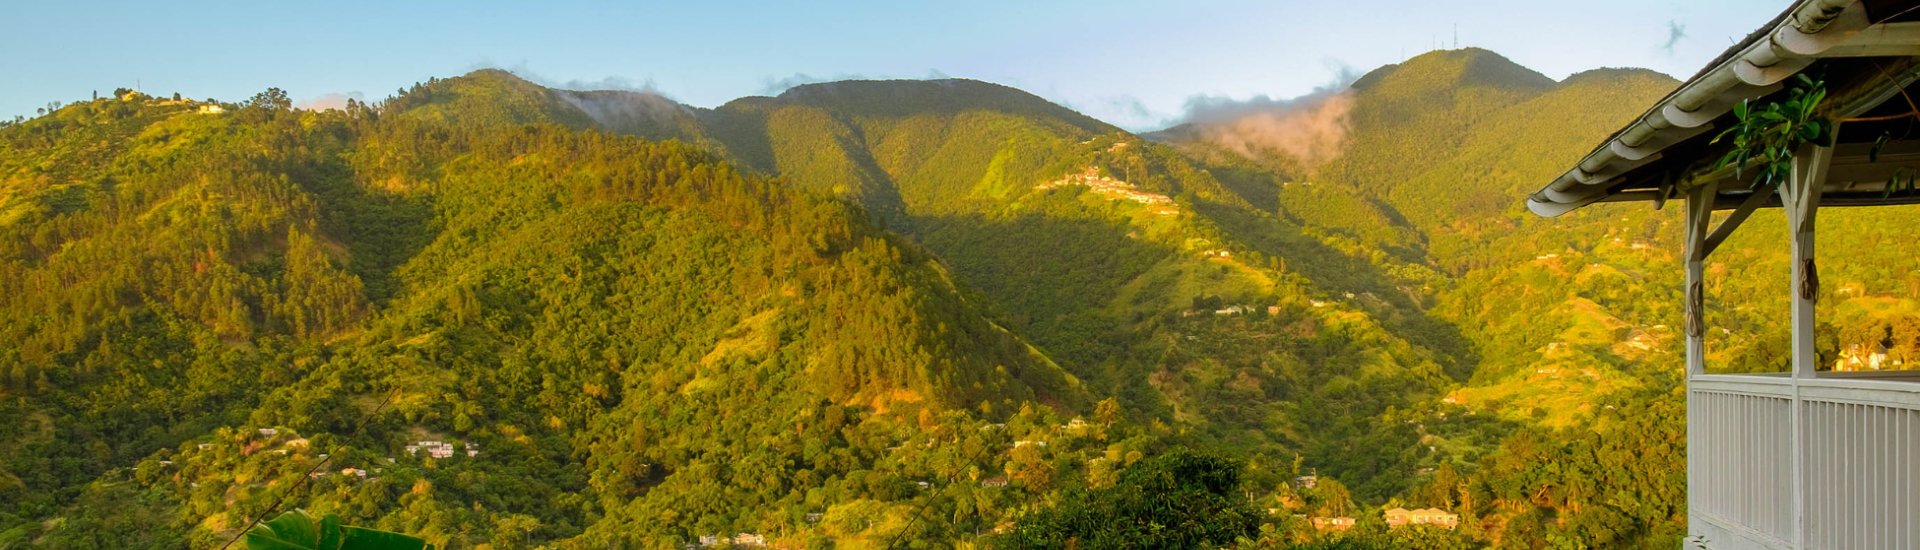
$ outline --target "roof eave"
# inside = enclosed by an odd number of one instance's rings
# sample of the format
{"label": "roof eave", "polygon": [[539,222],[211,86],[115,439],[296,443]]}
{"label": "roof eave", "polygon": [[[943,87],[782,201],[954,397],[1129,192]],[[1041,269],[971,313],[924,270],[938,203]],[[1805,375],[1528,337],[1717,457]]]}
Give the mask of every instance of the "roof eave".
{"label": "roof eave", "polygon": [[1870,26],[1864,4],[1855,0],[1803,0],[1726,52],[1718,61],[1677,88],[1632,123],[1611,135],[1580,162],[1527,199],[1527,208],[1538,216],[1554,217],[1607,198],[1631,172],[1661,158],[1661,152],[1674,145],[1694,139],[1712,129],[1712,123],[1743,101],[1761,97],[1780,89],[1780,83],[1803,70],[1822,57],[1853,40],[1857,32]]}

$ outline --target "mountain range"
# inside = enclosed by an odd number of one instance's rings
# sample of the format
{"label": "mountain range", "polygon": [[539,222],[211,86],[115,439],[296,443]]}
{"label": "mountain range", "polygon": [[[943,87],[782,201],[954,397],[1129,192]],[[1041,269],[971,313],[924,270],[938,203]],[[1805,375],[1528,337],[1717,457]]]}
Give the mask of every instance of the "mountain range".
{"label": "mountain range", "polygon": [[[1649,70],[1601,68],[1556,81],[1483,49],[1435,51],[1370,72],[1345,89],[1272,108],[1137,135],[1014,88],[970,80],[829,82],[697,109],[648,92],[551,90],[495,69],[424,82],[381,102],[322,112],[295,110],[270,92],[241,103],[209,103],[123,92],[0,129],[0,419],[0,546],[219,547],[280,501],[455,548],[673,546],[723,538],[796,547],[989,544],[1014,527],[1173,449],[1201,449],[1243,461],[1242,497],[1266,515],[1248,545],[1326,544],[1475,546],[1671,546],[1684,532],[1683,399],[1679,391],[1679,215],[1637,206],[1597,207],[1547,221],[1527,215],[1520,200],[1679,83]],[[1891,259],[1838,267],[1829,354],[1886,341],[1895,355],[1914,353],[1916,273],[1886,273]],[[1787,307],[1764,300],[1786,285],[1782,222],[1758,219],[1716,255],[1715,326],[1758,326]],[[1784,362],[1785,335],[1726,333],[1711,344],[1718,369],[1766,370]],[[1839,213],[1855,230],[1821,246],[1890,256],[1899,213]],[[1461,517],[1457,531],[1387,531],[1378,509],[1435,506]],[[1317,532],[1307,518],[1362,517],[1350,535]]]}

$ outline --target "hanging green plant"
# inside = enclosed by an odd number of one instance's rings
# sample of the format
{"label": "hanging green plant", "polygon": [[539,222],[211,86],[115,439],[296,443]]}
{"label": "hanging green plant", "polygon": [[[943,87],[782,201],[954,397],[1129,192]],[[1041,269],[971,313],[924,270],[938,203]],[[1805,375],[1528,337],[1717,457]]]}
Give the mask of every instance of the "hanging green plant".
{"label": "hanging green plant", "polygon": [[1733,108],[1737,123],[1712,139],[1713,144],[1732,137],[1732,148],[1714,164],[1715,171],[1731,165],[1736,178],[1743,177],[1745,170],[1757,160],[1759,172],[1750,185],[1755,189],[1779,183],[1790,177],[1794,152],[1805,144],[1832,145],[1833,137],[1833,122],[1818,112],[1827,93],[1825,83],[1800,73],[1783,100],[1757,105],[1751,100],[1742,101]]}
{"label": "hanging green plant", "polygon": [[[1844,119],[1843,122],[1875,122],[1907,119],[1910,123],[1902,138],[1910,136],[1913,131],[1913,120],[1920,119],[1920,107],[1908,93],[1904,87],[1902,87],[1883,71],[1882,76],[1892,82],[1909,108],[1907,112],[1885,115]],[[1916,188],[1916,174],[1909,168],[1902,167],[1894,170],[1883,188],[1882,197],[1886,198],[1901,193],[1912,193]],[[1869,162],[1878,162],[1879,156],[1895,137],[1891,130],[1883,130],[1869,150]]]}

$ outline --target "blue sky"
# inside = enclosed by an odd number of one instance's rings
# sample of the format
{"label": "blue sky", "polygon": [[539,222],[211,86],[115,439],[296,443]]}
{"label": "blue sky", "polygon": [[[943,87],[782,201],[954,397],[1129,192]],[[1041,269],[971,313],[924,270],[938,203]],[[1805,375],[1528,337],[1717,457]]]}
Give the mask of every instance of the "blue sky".
{"label": "blue sky", "polygon": [[72,101],[137,83],[146,92],[239,101],[269,86],[282,87],[301,102],[341,93],[381,99],[416,81],[487,67],[507,68],[545,83],[580,88],[649,87],[692,106],[712,107],[736,97],[774,93],[784,84],[821,79],[968,77],[1016,86],[1124,127],[1149,130],[1179,118],[1195,95],[1234,98],[1299,96],[1339,78],[1455,43],[1491,49],[1555,78],[1598,67],[1646,67],[1683,78],[1787,6],[1785,0],[1458,0],[1359,0],[1013,1],[743,2],[722,0],[672,3],[363,1],[230,3],[9,1],[0,6],[0,53],[0,116],[27,115],[50,101]]}

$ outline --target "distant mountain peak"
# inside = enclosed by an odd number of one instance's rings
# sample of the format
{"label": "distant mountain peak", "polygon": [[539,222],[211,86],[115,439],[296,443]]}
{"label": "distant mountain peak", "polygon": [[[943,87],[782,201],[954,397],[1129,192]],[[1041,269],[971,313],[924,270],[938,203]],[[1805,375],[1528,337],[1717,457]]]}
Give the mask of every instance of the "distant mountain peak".
{"label": "distant mountain peak", "polygon": [[1392,85],[1396,81],[1413,82],[1426,87],[1436,86],[1458,88],[1481,86],[1526,89],[1543,89],[1555,85],[1554,80],[1490,50],[1472,47],[1452,50],[1436,50],[1415,56],[1401,63],[1383,66],[1370,72],[1350,86],[1357,91]]}
{"label": "distant mountain peak", "polygon": [[783,99],[803,99],[846,94],[898,93],[916,93],[941,90],[950,91],[979,91],[1000,90],[1020,92],[1014,88],[976,80],[960,78],[939,79],[856,79],[802,84],[788,89],[777,96]]}
{"label": "distant mountain peak", "polygon": [[498,85],[522,91],[543,90],[547,88],[507,70],[496,68],[480,68],[459,76],[441,79],[442,82],[465,82],[477,84],[484,83]]}
{"label": "distant mountain peak", "polygon": [[1588,81],[1604,81],[1633,78],[1644,78],[1665,81],[1672,81],[1677,85],[1679,81],[1670,75],[1649,69],[1628,67],[1620,68],[1609,67],[1588,70],[1573,74],[1562,80],[1560,84],[1564,85]]}
{"label": "distant mountain peak", "polygon": [[1093,133],[1119,131],[1116,127],[1017,88],[983,81],[959,78],[928,80],[850,80],[809,84],[794,87],[780,94],[777,100],[829,108],[840,112],[886,116],[909,116],[923,114],[950,114],[972,110],[989,110],[1024,116],[1054,118]]}

